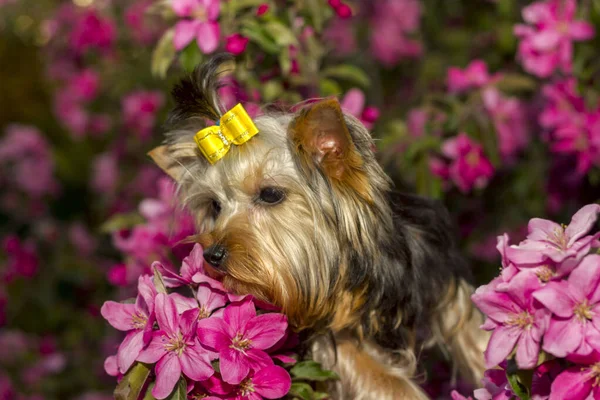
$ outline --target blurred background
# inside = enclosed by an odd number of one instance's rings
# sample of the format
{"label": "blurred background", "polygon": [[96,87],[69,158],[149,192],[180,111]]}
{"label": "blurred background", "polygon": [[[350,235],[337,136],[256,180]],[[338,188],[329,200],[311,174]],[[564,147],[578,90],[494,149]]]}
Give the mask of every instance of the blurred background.
{"label": "blurred background", "polygon": [[[525,237],[529,217],[549,217],[562,222],[582,205],[600,200],[600,112],[598,106],[600,0],[549,0],[536,2],[509,0],[297,0],[0,0],[0,345],[0,399],[109,399],[116,380],[103,370],[104,359],[114,354],[121,338],[98,314],[104,300],[131,298],[138,277],[155,259],[176,265],[188,249],[177,243],[194,231],[191,220],[174,202],[172,185],[145,155],[162,140],[161,124],[170,106],[168,92],[173,82],[211,54],[225,51],[236,55],[237,70],[221,93],[227,106],[242,102],[252,115],[259,115],[263,104],[291,105],[313,97],[337,95],[346,111],[361,119],[377,139],[379,158],[400,188],[443,200],[455,218],[477,282],[486,283],[500,268],[495,238],[506,231],[514,244]],[[448,370],[436,365],[423,384],[433,398],[449,398]]]}

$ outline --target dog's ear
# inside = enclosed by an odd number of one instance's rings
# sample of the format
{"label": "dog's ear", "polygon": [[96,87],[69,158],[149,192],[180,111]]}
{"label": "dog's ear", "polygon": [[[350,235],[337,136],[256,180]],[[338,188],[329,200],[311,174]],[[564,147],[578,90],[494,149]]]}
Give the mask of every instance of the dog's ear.
{"label": "dog's ear", "polygon": [[297,152],[305,160],[305,165],[312,162],[320,167],[333,183],[354,189],[358,194],[366,200],[371,200],[370,191],[362,157],[355,147],[338,100],[332,98],[320,101],[302,110],[290,125],[290,133]]}
{"label": "dog's ear", "polygon": [[164,145],[159,146],[147,153],[154,162],[160,168],[178,183],[181,180],[185,171],[182,161],[189,157],[198,157],[195,151],[195,145],[189,145],[174,145],[170,146]]}

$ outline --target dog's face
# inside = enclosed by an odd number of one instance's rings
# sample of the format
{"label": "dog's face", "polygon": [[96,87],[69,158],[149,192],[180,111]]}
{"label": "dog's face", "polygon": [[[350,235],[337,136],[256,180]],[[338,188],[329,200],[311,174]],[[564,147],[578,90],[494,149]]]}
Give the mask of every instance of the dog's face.
{"label": "dog's face", "polygon": [[199,230],[197,241],[203,245],[209,272],[220,278],[228,289],[241,294],[249,293],[282,307],[294,325],[300,328],[322,323],[347,324],[364,301],[364,278],[349,270],[353,258],[375,256],[377,243],[376,233],[384,202],[381,197],[389,182],[373,158],[371,135],[357,120],[343,114],[337,100],[329,99],[308,106],[297,113],[265,115],[254,119],[260,133],[242,146],[233,146],[225,156],[213,165],[203,158],[193,139],[194,134],[203,127],[198,118],[185,118],[168,136],[167,145],[156,149],[151,155],[158,164],[178,182],[182,200],[196,218]]}

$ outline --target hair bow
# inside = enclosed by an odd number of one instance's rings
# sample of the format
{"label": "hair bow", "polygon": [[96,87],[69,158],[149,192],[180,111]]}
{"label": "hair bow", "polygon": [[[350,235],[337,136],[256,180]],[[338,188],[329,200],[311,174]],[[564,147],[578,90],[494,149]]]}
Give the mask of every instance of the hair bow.
{"label": "hair bow", "polygon": [[222,116],[216,123],[216,125],[205,128],[196,133],[194,139],[200,150],[208,161],[213,164],[224,156],[229,150],[233,144],[238,146],[245,143],[259,132],[252,120],[242,105],[239,103]]}

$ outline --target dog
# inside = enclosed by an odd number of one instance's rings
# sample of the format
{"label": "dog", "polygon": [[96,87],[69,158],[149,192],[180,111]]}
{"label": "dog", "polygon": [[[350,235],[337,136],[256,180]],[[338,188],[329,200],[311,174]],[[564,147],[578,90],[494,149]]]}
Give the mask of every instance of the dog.
{"label": "dog", "polygon": [[368,130],[354,117],[343,113],[337,100],[329,98],[307,104],[295,112],[268,112],[253,121],[259,133],[242,145],[231,146],[227,154],[213,164],[202,155],[194,137],[209,121],[219,121],[224,112],[218,97],[221,73],[231,59],[220,54],[199,67],[174,87],[172,94],[175,105],[167,119],[165,143],[149,153],[159,167],[177,182],[182,203],[192,212],[199,230],[196,240],[202,245],[210,274],[219,276],[226,288],[238,294],[249,294],[280,307],[294,329],[307,334],[311,357],[340,376],[328,389],[332,399],[428,399],[415,380],[418,355],[422,349],[439,344],[465,378],[478,383],[484,369],[483,354],[488,338],[479,328],[483,318],[470,301],[472,287],[468,282],[469,269],[457,246],[450,216],[443,206],[431,200],[395,191],[390,180],[376,160],[373,140]]}

